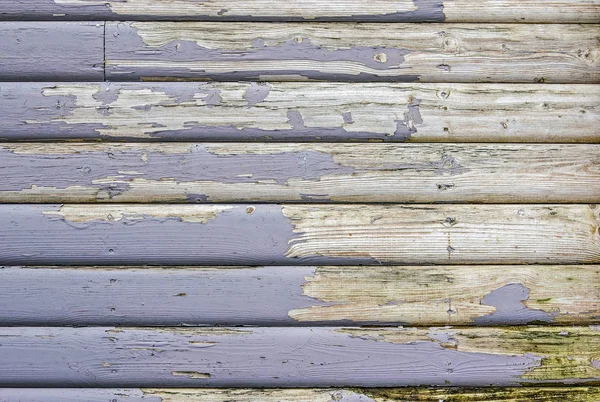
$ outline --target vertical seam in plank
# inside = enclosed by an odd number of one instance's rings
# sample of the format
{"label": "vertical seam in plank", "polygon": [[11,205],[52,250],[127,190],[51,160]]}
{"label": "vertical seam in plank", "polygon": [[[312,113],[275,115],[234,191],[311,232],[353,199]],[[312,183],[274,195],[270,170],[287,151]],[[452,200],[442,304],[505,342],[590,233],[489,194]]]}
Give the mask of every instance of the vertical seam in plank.
{"label": "vertical seam in plank", "polygon": [[103,23],[103,81],[106,82],[106,26],[107,22],[105,20]]}

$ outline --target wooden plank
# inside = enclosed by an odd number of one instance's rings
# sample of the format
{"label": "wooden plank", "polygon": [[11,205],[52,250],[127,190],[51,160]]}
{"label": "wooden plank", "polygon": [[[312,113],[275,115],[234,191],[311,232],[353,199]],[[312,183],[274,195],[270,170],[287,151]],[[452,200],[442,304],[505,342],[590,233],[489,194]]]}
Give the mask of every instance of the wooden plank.
{"label": "wooden plank", "polygon": [[562,327],[428,328],[384,328],[376,329],[329,327],[288,328],[282,327],[154,328],[89,327],[83,328],[35,327],[5,327],[0,330],[0,358],[4,363],[0,368],[0,386],[163,387],[300,387],[353,386],[376,387],[427,385],[478,386],[504,386],[554,384],[573,384],[594,385],[600,383],[599,362],[597,352],[600,347],[600,327]]}
{"label": "wooden plank", "polygon": [[600,134],[596,127],[600,117],[600,85],[522,84],[505,84],[299,83],[207,83],[172,82],[158,83],[0,83],[0,112],[4,118],[0,129],[0,139],[9,140],[101,139],[149,141],[153,140],[232,141],[349,141],[486,142],[600,142]]}
{"label": "wooden plank", "polygon": [[439,205],[423,206],[389,205],[289,205],[264,204],[250,205],[140,205],[124,204],[68,205],[2,204],[0,208],[0,243],[5,245],[0,251],[0,265],[108,265],[112,264],[135,265],[145,264],[190,265],[283,265],[472,264],[527,264],[531,263],[580,264],[600,262],[599,208],[595,205]]}
{"label": "wooden plank", "polygon": [[501,1],[495,0],[372,0],[367,2],[359,0],[335,0],[326,2],[314,0],[296,0],[292,2],[284,2],[276,0],[248,0],[241,2],[234,0],[178,0],[166,2],[158,0],[142,0],[130,1],[108,0],[28,0],[27,6],[16,0],[0,0],[0,19],[100,19],[121,20],[125,19],[152,20],[200,20],[248,21],[361,21],[414,22],[486,22],[597,23],[600,19],[600,3],[596,0],[530,0],[526,1],[510,0]]}
{"label": "wooden plank", "polygon": [[150,326],[163,325],[254,325],[262,326],[329,325],[519,325],[531,323],[572,324],[600,324],[600,267],[596,265],[557,266],[450,266],[430,267],[400,266],[241,267],[237,268],[213,267],[112,267],[108,268],[94,267],[5,267],[0,270],[0,322],[7,326],[120,325]]}
{"label": "wooden plank", "polygon": [[4,178],[0,185],[0,202],[244,202],[388,202],[571,203],[592,203],[600,201],[600,145],[520,145],[407,144],[401,147],[394,144],[318,144],[170,143],[88,144],[0,143],[0,164]]}
{"label": "wooden plank", "polygon": [[316,80],[343,81],[453,82],[600,83],[600,53],[596,37],[600,25],[440,24],[372,24],[316,23],[292,24],[252,23],[136,22],[124,23],[109,22],[106,26],[106,76],[111,81],[177,79],[232,81],[245,80],[271,80],[294,81]]}
{"label": "wooden plank", "polygon": [[566,400],[573,402],[596,402],[600,396],[600,387],[579,386],[571,387],[563,387],[463,388],[442,387],[428,388],[348,388],[268,389],[167,388],[162,389],[150,388],[119,389],[91,388],[80,389],[70,388],[0,388],[0,400],[7,402],[62,402],[66,401],[111,402],[282,402],[402,402],[414,401],[435,402],[481,402],[485,401],[504,402],[562,402]]}
{"label": "wooden plank", "polygon": [[0,80],[7,81],[42,81],[46,80],[67,81],[87,80],[92,81],[102,81],[104,77],[104,22],[0,22]]}

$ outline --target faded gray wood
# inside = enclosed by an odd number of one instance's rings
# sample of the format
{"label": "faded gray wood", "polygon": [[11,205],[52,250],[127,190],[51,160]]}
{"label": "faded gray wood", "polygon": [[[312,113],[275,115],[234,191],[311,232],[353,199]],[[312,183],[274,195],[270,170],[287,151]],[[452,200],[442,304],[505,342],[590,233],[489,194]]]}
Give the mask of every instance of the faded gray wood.
{"label": "faded gray wood", "polygon": [[289,205],[264,204],[250,205],[125,205],[121,204],[71,205],[27,205],[3,204],[0,210],[0,265],[105,265],[176,264],[221,265],[285,265],[472,264],[580,264],[600,262],[599,208],[594,205],[433,205],[429,206],[375,205]]}
{"label": "faded gray wood", "polygon": [[584,384],[600,382],[597,351],[600,347],[600,327],[565,327],[459,328],[382,328],[376,329],[323,327],[301,328],[266,327],[240,328],[138,328],[92,327],[85,328],[5,327],[0,329],[0,359],[4,364],[0,366],[0,386],[74,387],[295,387],[356,386],[375,387],[424,385],[481,386],[506,386],[546,384]]}
{"label": "faded gray wood", "polygon": [[50,80],[63,81],[76,81],[80,80],[97,81],[104,81],[104,22],[0,22],[0,81],[46,81]]}
{"label": "faded gray wood", "polygon": [[525,22],[597,23],[600,19],[600,3],[596,0],[507,0],[499,2],[492,0],[370,0],[332,0],[328,1],[308,0],[295,0],[291,2],[272,0],[248,0],[241,2],[234,0],[178,0],[174,1],[148,0],[125,1],[113,0],[28,0],[25,4],[16,0],[0,0],[0,19],[105,19],[118,20],[129,19],[150,20],[154,19],[177,20],[269,21],[367,21],[412,22]]}
{"label": "faded gray wood", "polygon": [[400,147],[394,144],[320,144],[168,143],[92,144],[0,143],[0,164],[4,178],[0,183],[0,202],[267,202],[390,202],[569,203],[592,203],[600,201],[600,145],[436,144],[410,144]]}
{"label": "faded gray wood", "polygon": [[501,402],[562,402],[566,400],[572,402],[596,402],[600,396],[600,387],[578,386],[574,387],[562,386],[560,387],[532,387],[496,388],[492,387],[478,388],[435,387],[431,388],[422,387],[416,388],[332,388],[272,389],[226,389],[204,388],[162,388],[104,389],[92,388],[81,389],[69,388],[56,389],[48,388],[24,388],[0,389],[0,400],[4,402],[60,402],[71,401],[78,402],[84,400],[90,402],[228,402],[366,402],[407,402],[416,400],[426,402],[481,402],[486,401]]}
{"label": "faded gray wood", "polygon": [[160,83],[55,83],[0,83],[0,114],[4,117],[0,129],[0,138],[6,140],[96,139],[151,141],[193,140],[216,141],[386,141],[447,142],[545,142],[562,143],[578,142],[599,143],[600,139],[597,123],[600,119],[600,85],[498,84],[284,83],[202,83],[182,82]]}
{"label": "faded gray wood", "polygon": [[345,81],[449,82],[580,83],[600,83],[600,50],[597,35],[600,25],[470,24],[383,24],[313,23],[295,24],[251,23],[137,22],[125,23],[108,22],[106,28],[106,78],[117,81],[181,79],[226,81],[259,80],[305,81],[310,80]]}
{"label": "faded gray wood", "polygon": [[236,267],[61,267],[5,267],[0,270],[0,323],[11,326],[116,325],[146,326],[167,325],[247,325],[275,326],[316,325],[521,325],[531,323],[572,324],[600,324],[600,268],[596,265],[522,266],[442,266],[438,267],[402,266]]}

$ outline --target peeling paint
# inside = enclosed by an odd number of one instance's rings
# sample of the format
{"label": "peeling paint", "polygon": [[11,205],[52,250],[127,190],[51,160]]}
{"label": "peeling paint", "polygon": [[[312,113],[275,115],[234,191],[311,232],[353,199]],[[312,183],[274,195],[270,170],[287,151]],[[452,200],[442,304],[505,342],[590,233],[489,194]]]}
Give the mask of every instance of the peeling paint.
{"label": "peeling paint", "polygon": [[[143,179],[159,181],[170,180],[180,184],[196,182],[233,183],[256,183],[267,180],[271,180],[280,185],[285,185],[292,178],[313,181],[317,181],[328,175],[349,175],[355,172],[355,168],[335,162],[332,154],[308,150],[301,150],[294,152],[244,154],[218,154],[211,151],[211,147],[200,144],[190,144],[176,153],[154,150],[125,148],[121,149],[108,147],[90,152],[82,152],[59,154],[17,154],[9,147],[0,147],[0,154],[4,167],[3,172],[6,178],[0,185],[0,191],[19,191],[37,186],[58,189],[66,189],[75,186],[96,188],[101,194],[108,193],[111,199],[128,191],[135,182]],[[197,197],[193,194],[187,194],[188,201],[208,201],[207,195]],[[22,166],[29,166],[25,171]]]}
{"label": "peeling paint", "polygon": [[472,318],[474,323],[480,325],[525,325],[534,322],[543,322],[552,323],[559,312],[555,311],[550,313],[542,310],[532,309],[525,306],[524,303],[529,297],[530,290],[522,284],[518,283],[512,283],[504,286],[491,292],[481,300],[481,304],[493,306],[497,309],[491,314],[485,316]]}
{"label": "peeling paint", "polygon": [[[384,99],[378,100],[373,106],[357,105],[353,125],[345,125],[343,116],[336,117],[336,107],[330,108],[307,105],[297,110],[282,107],[281,102],[288,102],[287,97],[307,96],[303,87],[280,100],[281,90],[269,97],[268,85],[230,83],[217,86],[209,84],[191,84],[183,86],[178,83],[162,84],[92,84],[91,85],[59,84],[41,89],[43,95],[31,99],[32,88],[25,94],[24,89],[8,87],[8,92],[3,88],[0,106],[16,113],[7,116],[11,134],[26,129],[29,135],[43,128],[39,135],[62,138],[87,137],[101,137],[147,139],[157,138],[172,139],[234,139],[239,140],[272,138],[279,139],[309,138],[314,139],[375,138],[392,141],[395,128],[398,133],[408,130],[403,124],[399,129],[394,121],[399,112],[394,105],[386,104]],[[253,85],[259,88],[256,98],[252,98],[251,107],[244,97],[248,91],[255,91]],[[304,117],[296,119],[297,124],[290,124],[289,117],[291,113],[303,113]],[[22,96],[29,100],[24,103],[14,101]],[[246,110],[242,113],[240,108],[246,102]],[[270,101],[262,107],[260,101]]]}
{"label": "peeling paint", "polygon": [[131,208],[121,205],[110,204],[91,209],[84,209],[71,205],[62,205],[55,211],[51,210],[42,212],[43,215],[53,218],[60,218],[67,222],[76,223],[116,222],[123,221],[123,223],[131,225],[137,222],[155,218],[176,219],[182,222],[189,222],[205,224],[212,220],[216,219],[217,215],[234,208],[233,206],[217,205],[209,205],[205,206],[200,210],[194,207],[182,205],[173,210],[173,208],[166,209],[159,206],[147,205],[142,205],[136,206],[135,210],[130,212]]}
{"label": "peeling paint", "polygon": [[[264,26],[257,26],[256,39],[243,41],[216,41],[203,34],[202,29],[214,30],[222,27],[201,27],[175,32],[166,25],[133,22],[128,24],[107,24],[107,78],[112,80],[135,79],[160,76],[179,77],[201,77],[212,80],[219,80],[225,76],[230,80],[253,80],[264,81],[265,77],[301,76],[305,79],[355,81],[371,81],[378,80],[408,82],[417,81],[417,75],[402,72],[401,67],[405,57],[411,51],[389,46],[332,46],[320,42],[321,38],[312,36],[310,32],[273,37],[273,31]],[[340,63],[359,66],[354,73],[336,67]],[[227,68],[228,63],[238,67]],[[326,37],[326,32],[316,33]],[[298,26],[299,32],[306,31]],[[174,41],[177,51],[173,52]]]}
{"label": "peeling paint", "polygon": [[184,376],[193,379],[204,379],[209,378],[211,377],[210,373],[204,373],[192,371],[172,371],[171,375],[178,376]]}
{"label": "peeling paint", "polygon": [[[312,387],[341,386],[346,383],[379,387],[424,385],[481,386],[514,386],[523,383],[535,384],[536,380],[526,379],[528,374],[545,368],[548,379],[561,380],[560,368],[556,366],[541,366],[543,360],[561,356],[556,349],[567,345],[569,338],[559,337],[556,343],[548,344],[545,335],[554,329],[535,328],[517,329],[460,329],[440,328],[434,329],[440,339],[451,337],[456,339],[456,345],[447,345],[428,336],[432,329],[396,328],[381,329],[347,328],[305,328],[265,327],[248,328],[242,342],[239,337],[219,334],[220,329],[200,329],[201,334],[171,332],[149,328],[123,328],[118,334],[118,340],[106,339],[105,328],[33,328],[5,328],[4,333],[18,336],[3,339],[0,357],[11,364],[10,369],[0,370],[0,383],[10,382],[15,386],[31,383],[41,386],[70,384],[103,387],[149,386],[158,387],[196,387],[199,381],[206,387]],[[570,348],[568,352],[576,358],[568,364],[568,369],[595,369],[586,357],[599,340],[584,334]],[[533,346],[526,338],[530,333],[540,347],[539,352],[528,352]],[[210,348],[194,348],[190,341],[216,343]],[[112,367],[103,367],[100,363],[110,357]],[[35,352],[39,349],[53,351],[43,355]],[[53,339],[41,338],[36,335],[55,335]],[[161,345],[159,354],[152,350],[157,344]],[[597,374],[584,379],[598,380]],[[202,378],[191,378],[198,372]]]}
{"label": "peeling paint", "polygon": [[442,0],[409,0],[395,1],[381,11],[381,7],[372,7],[360,1],[346,1],[342,7],[320,7],[311,1],[305,1],[294,6],[279,3],[247,2],[243,5],[235,2],[172,0],[166,10],[160,1],[148,0],[131,0],[126,2],[98,0],[44,0],[56,4],[53,11],[78,14],[86,12],[99,14],[115,19],[119,16],[188,20],[279,21],[379,21],[412,22],[444,22],[443,5]]}
{"label": "peeling paint", "polygon": [[254,106],[259,103],[265,100],[269,94],[270,90],[270,87],[268,83],[256,83],[252,82],[242,97],[247,100],[249,108]]}

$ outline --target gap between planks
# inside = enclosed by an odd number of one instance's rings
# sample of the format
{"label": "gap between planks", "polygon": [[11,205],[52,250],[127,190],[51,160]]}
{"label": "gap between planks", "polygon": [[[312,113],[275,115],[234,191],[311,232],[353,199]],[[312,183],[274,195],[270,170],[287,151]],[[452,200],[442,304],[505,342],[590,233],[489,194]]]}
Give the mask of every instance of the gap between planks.
{"label": "gap between planks", "polygon": [[378,389],[350,388],[258,389],[172,388],[158,389],[154,388],[132,389],[100,389],[96,388],[78,389],[25,388],[17,389],[0,388],[0,399],[4,402],[63,402],[67,400],[95,402],[105,402],[109,400],[113,402],[412,402],[416,401],[429,402],[530,402],[534,400],[538,402],[597,402],[600,397],[600,388],[584,386],[562,386],[558,387],[476,388],[437,387],[433,388],[420,387],[416,388],[384,388]]}

